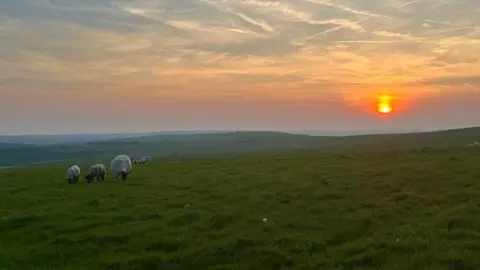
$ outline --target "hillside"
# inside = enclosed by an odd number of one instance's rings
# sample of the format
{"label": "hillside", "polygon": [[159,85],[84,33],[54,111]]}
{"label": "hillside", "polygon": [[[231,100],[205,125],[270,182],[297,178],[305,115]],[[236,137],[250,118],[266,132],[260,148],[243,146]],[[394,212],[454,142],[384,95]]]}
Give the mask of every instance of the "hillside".
{"label": "hillside", "polygon": [[22,147],[4,147],[2,151],[5,155],[0,156],[0,166],[11,166],[29,164],[54,160],[66,160],[73,162],[83,162],[87,160],[110,157],[119,153],[126,153],[132,156],[151,155],[159,157],[172,157],[225,153],[238,153],[259,150],[277,150],[299,148],[308,146],[308,136],[271,132],[243,132],[241,133],[200,134],[144,136],[133,138],[102,140],[92,142],[69,144],[43,145],[26,145]]}
{"label": "hillside", "polygon": [[199,269],[435,269],[480,269],[480,237],[478,230],[480,223],[479,171],[480,151],[472,148],[450,149],[346,152],[330,153],[310,150],[271,154],[248,154],[237,157],[214,157],[136,165],[130,179],[123,183],[109,175],[105,182],[66,184],[64,167],[0,170],[0,269],[55,269],[62,270],[85,269],[163,269],[176,270]]}
{"label": "hillside", "polygon": [[33,164],[61,160],[72,162],[87,162],[93,159],[106,158],[119,153],[126,153],[132,156],[150,155],[159,157],[172,158],[188,157],[192,156],[225,153],[245,153],[255,151],[275,151],[301,149],[347,150],[354,151],[393,149],[432,148],[464,147],[471,142],[480,140],[480,128],[469,128],[464,129],[430,132],[402,134],[372,135],[365,135],[337,137],[299,135],[277,132],[243,132],[196,134],[169,134],[98,140],[89,142],[68,144],[40,145],[0,144],[3,155],[0,156],[0,167]]}
{"label": "hillside", "polygon": [[471,128],[467,128],[447,130],[414,133],[394,134],[385,134],[365,135],[349,136],[330,138],[329,143],[342,148],[351,149],[352,147],[374,149],[380,150],[385,149],[410,149],[414,148],[419,149],[427,147],[432,148],[448,148],[465,147],[469,144],[475,141],[480,141],[480,127],[473,127]]}
{"label": "hillside", "polygon": [[17,144],[44,145],[73,144],[78,143],[85,143],[94,141],[115,139],[136,138],[146,136],[171,135],[196,134],[201,133],[217,133],[214,131],[166,131],[162,132],[154,132],[132,133],[117,133],[95,134],[72,134],[50,135],[0,135],[0,144],[6,143]]}

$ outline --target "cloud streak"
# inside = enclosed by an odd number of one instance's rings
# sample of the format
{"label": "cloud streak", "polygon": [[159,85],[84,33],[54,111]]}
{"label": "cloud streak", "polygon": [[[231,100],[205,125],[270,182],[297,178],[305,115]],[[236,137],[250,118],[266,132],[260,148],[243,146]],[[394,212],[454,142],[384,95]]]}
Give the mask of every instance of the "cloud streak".
{"label": "cloud streak", "polygon": [[424,0],[411,0],[413,1],[409,1],[399,6],[396,7],[398,8],[403,8],[409,6],[418,2],[422,1]]}
{"label": "cloud streak", "polygon": [[119,100],[126,97],[159,98],[171,98],[223,100],[233,98],[271,100],[326,100],[334,96],[350,102],[344,93],[361,93],[357,99],[376,94],[372,89],[402,89],[402,95],[430,95],[434,93],[471,92],[480,87],[480,33],[478,14],[480,2],[476,0],[451,1],[407,0],[285,0],[277,1],[247,0],[201,0],[73,1],[30,1],[0,1],[0,90],[8,89],[9,93],[39,93],[51,91],[91,100],[101,95]]}
{"label": "cloud streak", "polygon": [[306,0],[309,2],[314,3],[319,5],[323,5],[329,7],[333,7],[352,14],[361,15],[372,17],[387,17],[388,19],[388,16],[383,15],[364,10],[360,10],[354,9],[344,5],[339,4],[335,4],[329,1],[317,0]]}
{"label": "cloud streak", "polygon": [[268,23],[263,20],[258,20],[250,17],[244,14],[237,12],[236,12],[229,8],[228,11],[236,15],[245,21],[251,24],[259,27],[266,32],[270,32],[268,33],[274,32],[274,28],[268,24]]}
{"label": "cloud streak", "polygon": [[[356,30],[361,29],[363,32],[363,28],[357,26],[359,22],[360,22],[366,19],[360,19],[360,20],[353,22],[347,22],[341,23],[337,26],[315,34],[308,37],[303,40],[306,41],[308,40],[316,37],[322,35],[332,32],[337,31],[344,28],[350,27]],[[356,26],[358,27],[355,27]]]}

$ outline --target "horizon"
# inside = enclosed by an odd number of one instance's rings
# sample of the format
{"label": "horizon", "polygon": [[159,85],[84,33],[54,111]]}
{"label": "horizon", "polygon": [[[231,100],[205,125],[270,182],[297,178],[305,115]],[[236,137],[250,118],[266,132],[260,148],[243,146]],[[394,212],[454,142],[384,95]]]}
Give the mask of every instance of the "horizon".
{"label": "horizon", "polygon": [[355,0],[192,0],[176,1],[166,0],[106,1],[43,0],[39,1],[18,0],[0,2],[0,131],[6,134],[40,135],[45,134],[112,134],[186,131],[191,130],[236,130],[237,125],[244,130],[282,131],[295,130],[319,131],[332,130],[441,130],[480,125],[480,38],[480,1],[382,0],[361,1]]}
{"label": "horizon", "polygon": [[156,135],[162,135],[171,134],[175,135],[188,134],[202,134],[225,133],[248,132],[274,132],[300,135],[323,136],[331,136],[329,135],[312,135],[316,133],[321,134],[321,133],[330,134],[347,134],[345,135],[331,135],[334,136],[367,135],[384,134],[420,133],[428,132],[456,130],[476,128],[480,128],[480,126],[459,126],[461,127],[443,128],[445,129],[437,128],[411,129],[407,128],[385,129],[350,129],[324,130],[318,129],[316,130],[312,129],[308,130],[265,130],[259,129],[255,130],[246,129],[244,130],[240,129],[236,130],[164,130],[156,131],[134,132],[104,133],[106,132],[90,133],[32,133],[24,134],[20,133],[16,134],[0,134],[0,137],[12,137],[59,136],[100,136],[143,135],[147,134]]}

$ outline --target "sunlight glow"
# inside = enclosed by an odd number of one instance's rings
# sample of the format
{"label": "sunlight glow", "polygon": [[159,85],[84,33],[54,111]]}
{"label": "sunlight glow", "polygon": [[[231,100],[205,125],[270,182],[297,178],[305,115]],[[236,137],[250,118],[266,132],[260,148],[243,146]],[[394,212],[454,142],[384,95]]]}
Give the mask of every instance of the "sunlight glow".
{"label": "sunlight glow", "polygon": [[391,102],[391,97],[387,95],[381,95],[379,99],[377,108],[377,112],[378,112],[382,114],[390,114],[393,110]]}

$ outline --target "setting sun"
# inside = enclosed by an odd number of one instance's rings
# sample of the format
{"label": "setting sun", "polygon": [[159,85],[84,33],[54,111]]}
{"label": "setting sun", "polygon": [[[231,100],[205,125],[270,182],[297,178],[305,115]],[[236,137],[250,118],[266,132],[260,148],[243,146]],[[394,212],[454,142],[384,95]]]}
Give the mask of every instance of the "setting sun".
{"label": "setting sun", "polygon": [[392,110],[391,106],[388,104],[380,104],[378,109],[378,113],[379,112],[383,114],[387,114],[391,112]]}
{"label": "setting sun", "polygon": [[390,114],[392,111],[392,107],[390,99],[391,99],[390,96],[386,95],[381,95],[383,96],[380,96],[378,103],[377,111],[382,114]]}

